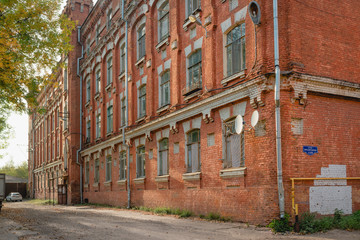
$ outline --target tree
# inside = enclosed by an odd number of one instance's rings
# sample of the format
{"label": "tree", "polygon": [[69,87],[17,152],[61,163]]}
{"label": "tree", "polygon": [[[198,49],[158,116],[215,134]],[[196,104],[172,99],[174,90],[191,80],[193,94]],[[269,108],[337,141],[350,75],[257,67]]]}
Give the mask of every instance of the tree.
{"label": "tree", "polygon": [[28,109],[33,109],[37,106],[36,98],[41,89],[49,82],[53,81],[54,74],[59,67],[59,58],[73,48],[69,43],[71,33],[76,24],[65,16],[60,14],[61,1],[57,0],[0,0],[0,109],[4,109],[0,113],[0,134],[7,134],[8,126],[5,121],[8,115],[8,110],[14,110],[20,112],[24,112]]}
{"label": "tree", "polygon": [[22,165],[16,166],[15,167],[14,162],[15,161],[11,160],[4,166],[0,168],[0,173],[4,173],[7,175],[27,179],[28,177],[28,163],[25,161],[20,164]]}

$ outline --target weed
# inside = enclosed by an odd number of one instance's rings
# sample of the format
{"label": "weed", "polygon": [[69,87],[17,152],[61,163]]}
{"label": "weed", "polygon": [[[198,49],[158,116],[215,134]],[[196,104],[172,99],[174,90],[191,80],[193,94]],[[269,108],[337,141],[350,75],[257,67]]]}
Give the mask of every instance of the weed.
{"label": "weed", "polygon": [[183,218],[191,217],[193,214],[192,212],[187,210],[183,210],[179,216]]}
{"label": "weed", "polygon": [[273,232],[281,232],[292,231],[293,228],[292,227],[290,224],[289,220],[290,216],[287,214],[285,214],[284,218],[280,219],[276,219],[272,220],[268,227],[272,229]]}

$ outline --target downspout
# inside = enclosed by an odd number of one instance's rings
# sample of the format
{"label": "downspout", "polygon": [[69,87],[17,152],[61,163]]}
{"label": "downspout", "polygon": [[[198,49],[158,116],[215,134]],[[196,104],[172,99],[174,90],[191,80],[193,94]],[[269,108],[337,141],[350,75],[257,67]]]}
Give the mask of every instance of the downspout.
{"label": "downspout", "polygon": [[273,0],[273,10],[274,32],[274,43],[275,77],[275,110],[276,132],[276,143],[277,165],[277,176],[278,192],[279,202],[280,218],[284,218],[285,212],[284,207],[285,209],[284,196],[283,178],[282,167],[282,161],[281,138],[281,131],[280,108],[280,76],[279,55],[279,51],[278,16],[278,0]]}
{"label": "downspout", "polygon": [[32,144],[32,149],[29,150],[32,150],[32,179],[33,183],[32,186],[32,190],[33,198],[35,198],[35,186],[34,188],[35,182],[35,175],[34,171],[35,165],[35,135],[34,124],[36,116],[36,113],[33,114],[32,123]]}
{"label": "downspout", "polygon": [[126,21],[124,18],[124,14],[125,2],[126,1],[122,0],[122,20],[125,21],[125,118],[125,124],[122,129],[123,139],[123,144],[126,146],[127,150],[127,158],[126,156],[127,162],[127,183],[128,201],[127,208],[131,208],[131,199],[130,178],[130,151],[129,147],[126,143],[125,131],[127,126],[128,126],[128,78],[128,22],[127,18]]}
{"label": "downspout", "polygon": [[81,46],[81,57],[77,59],[77,75],[80,79],[80,124],[80,147],[77,151],[76,160],[76,165],[77,163],[80,167],[80,202],[82,205],[83,201],[83,167],[79,160],[80,151],[82,150],[82,115],[83,117],[82,110],[82,77],[80,73],[80,60],[83,59],[83,46],[80,40],[81,38],[81,26],[78,26],[78,42]]}

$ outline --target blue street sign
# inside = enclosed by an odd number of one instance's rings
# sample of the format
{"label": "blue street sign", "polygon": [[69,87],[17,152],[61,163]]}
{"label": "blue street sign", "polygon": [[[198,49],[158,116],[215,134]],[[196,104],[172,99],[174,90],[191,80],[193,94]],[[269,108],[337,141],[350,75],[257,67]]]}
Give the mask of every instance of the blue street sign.
{"label": "blue street sign", "polygon": [[314,146],[303,146],[303,152],[311,156],[315,154],[316,153],[318,153],[318,148]]}

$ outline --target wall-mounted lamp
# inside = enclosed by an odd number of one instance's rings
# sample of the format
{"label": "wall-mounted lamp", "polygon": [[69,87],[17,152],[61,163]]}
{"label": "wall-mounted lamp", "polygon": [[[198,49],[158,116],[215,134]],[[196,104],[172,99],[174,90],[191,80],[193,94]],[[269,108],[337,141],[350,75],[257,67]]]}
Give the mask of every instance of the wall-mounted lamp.
{"label": "wall-mounted lamp", "polygon": [[190,15],[189,18],[190,22],[195,23],[198,25],[199,25],[205,29],[206,33],[206,39],[208,36],[208,32],[206,28],[202,23],[200,19],[194,15]]}

